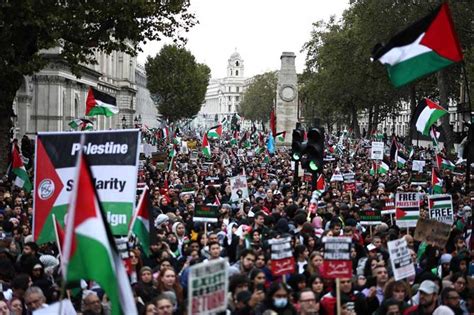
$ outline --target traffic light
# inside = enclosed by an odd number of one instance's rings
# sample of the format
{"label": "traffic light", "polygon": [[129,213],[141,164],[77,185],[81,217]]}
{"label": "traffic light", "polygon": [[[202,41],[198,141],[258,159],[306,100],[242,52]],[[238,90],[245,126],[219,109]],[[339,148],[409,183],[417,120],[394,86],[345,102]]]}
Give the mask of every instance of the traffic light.
{"label": "traffic light", "polygon": [[306,143],[304,137],[304,130],[300,129],[294,129],[292,135],[292,159],[295,161],[300,161],[303,155],[306,148]]}
{"label": "traffic light", "polygon": [[308,137],[306,149],[304,153],[306,154],[306,158],[303,164],[304,168],[313,173],[319,172],[323,169],[324,149],[324,133],[323,129],[317,128],[311,128],[308,133]]}

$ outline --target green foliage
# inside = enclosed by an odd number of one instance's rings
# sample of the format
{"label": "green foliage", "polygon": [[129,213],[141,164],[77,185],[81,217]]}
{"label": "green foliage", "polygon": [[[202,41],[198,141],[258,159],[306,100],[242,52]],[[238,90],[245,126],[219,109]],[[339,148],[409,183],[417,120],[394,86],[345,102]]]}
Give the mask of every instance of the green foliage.
{"label": "green foliage", "polygon": [[204,100],[210,76],[210,70],[207,65],[197,63],[194,56],[187,50],[173,45],[166,45],[161,50],[154,58],[149,57],[146,64],[147,80],[147,86],[157,102],[159,112],[170,121],[176,121],[183,118],[190,118],[198,113]]}
{"label": "green foliage", "polygon": [[254,77],[254,81],[250,84],[243,95],[243,99],[240,105],[239,115],[244,117],[253,121],[269,121],[270,115],[274,101],[278,81],[277,72],[267,72],[265,73]]}
{"label": "green foliage", "polygon": [[[60,47],[60,55],[67,63],[75,74],[80,75],[81,64],[96,63],[94,53],[98,50],[109,53],[113,51],[124,51],[135,56],[140,43],[149,40],[158,40],[164,37],[171,37],[178,42],[184,42],[184,38],[179,35],[181,30],[188,31],[196,22],[194,15],[188,12],[189,0],[148,1],[121,1],[115,2],[74,0],[76,1],[40,0],[5,0],[0,2],[0,109],[3,114],[0,118],[0,146],[4,148],[9,140],[9,129],[13,100],[17,91],[21,86],[24,75],[30,75],[42,69],[48,62],[48,56],[40,52],[43,50]],[[0,157],[0,169],[4,169],[7,158],[3,149]]]}
{"label": "green foliage", "polygon": [[[434,9],[441,2],[436,0],[416,0],[407,2],[403,0],[354,0],[339,21],[332,17],[328,22],[319,21],[313,24],[313,30],[309,39],[302,49],[306,51],[306,69],[300,80],[300,97],[304,104],[303,114],[307,117],[319,117],[324,121],[333,123],[338,121],[348,124],[350,117],[353,127],[356,123],[358,114],[364,112],[370,114],[370,126],[375,126],[388,115],[398,111],[401,101],[408,101],[410,86],[396,90],[390,83],[384,66],[377,62],[372,64],[369,58],[374,44],[386,42],[394,35]],[[452,2],[451,9],[456,28],[465,53],[468,70],[472,68],[472,47],[474,34],[471,26],[474,7],[474,2]],[[426,97],[439,98],[439,94],[436,76],[432,75],[416,82],[416,98]],[[449,97],[455,100],[459,98],[460,79],[460,65],[447,68],[447,89]]]}

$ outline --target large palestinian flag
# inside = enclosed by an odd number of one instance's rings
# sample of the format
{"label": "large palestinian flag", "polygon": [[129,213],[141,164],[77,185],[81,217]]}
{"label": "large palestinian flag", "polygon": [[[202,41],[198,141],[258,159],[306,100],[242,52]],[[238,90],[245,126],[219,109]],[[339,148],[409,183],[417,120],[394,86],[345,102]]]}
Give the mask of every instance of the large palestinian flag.
{"label": "large palestinian flag", "polygon": [[82,280],[93,280],[104,290],[111,305],[111,315],[138,314],[129,280],[123,263],[117,251],[113,237],[103,211],[100,206],[99,198],[95,189],[95,182],[84,154],[79,153],[77,167],[77,174],[75,178],[76,185],[72,194],[71,203],[68,210],[65,239],[61,247],[63,248],[62,267],[65,282],[74,282]]}
{"label": "large palestinian flag", "polygon": [[86,103],[86,111],[85,116],[92,116],[103,115],[108,117],[116,114],[120,111],[116,103],[116,98],[110,95],[103,92],[97,90],[90,86],[88,93]]}
{"label": "large palestinian flag", "polygon": [[424,135],[429,136],[431,126],[440,118],[444,115],[448,113],[444,108],[430,100],[426,98],[421,100],[416,108],[416,110],[413,118],[414,118],[415,125],[417,130]]}
{"label": "large palestinian flag", "polygon": [[455,168],[455,164],[453,163],[449,160],[442,157],[441,155],[437,154],[436,157],[436,164],[439,170],[443,169],[447,169],[453,171]]}
{"label": "large palestinian flag", "polygon": [[444,3],[427,16],[416,22],[390,39],[388,43],[384,45],[378,44],[374,47],[372,55],[372,60],[379,60],[382,64],[386,65],[390,79],[395,87],[399,87],[409,83],[417,79],[446,67],[463,59],[461,48],[456,34],[448,5]]}
{"label": "large palestinian flag", "polygon": [[82,133],[86,135],[85,151],[92,166],[95,187],[99,194],[107,218],[115,235],[127,235],[132,214],[135,207],[138,165],[138,154],[139,132],[135,130],[116,130],[118,131],[92,132],[39,133],[36,140],[35,165],[33,228],[33,236],[35,241],[40,244],[55,241],[52,214],[56,216],[57,220],[62,224],[69,204],[71,194],[75,185],[74,173],[77,154],[80,150],[80,137]]}

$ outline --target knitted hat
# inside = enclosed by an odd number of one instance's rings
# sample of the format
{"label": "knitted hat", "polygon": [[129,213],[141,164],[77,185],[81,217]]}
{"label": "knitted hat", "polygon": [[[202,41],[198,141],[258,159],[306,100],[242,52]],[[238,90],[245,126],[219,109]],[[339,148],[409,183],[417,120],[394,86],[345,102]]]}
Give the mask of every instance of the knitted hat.
{"label": "knitted hat", "polygon": [[152,273],[152,269],[148,266],[145,266],[141,268],[140,271],[140,276],[143,272],[148,271],[151,273]]}

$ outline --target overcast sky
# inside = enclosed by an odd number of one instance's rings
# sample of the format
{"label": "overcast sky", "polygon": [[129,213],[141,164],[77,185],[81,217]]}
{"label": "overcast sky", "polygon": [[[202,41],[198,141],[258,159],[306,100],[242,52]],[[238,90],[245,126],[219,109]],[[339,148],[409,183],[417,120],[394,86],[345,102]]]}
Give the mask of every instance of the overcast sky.
{"label": "overcast sky", "polygon": [[[216,78],[225,77],[226,73],[227,60],[236,49],[244,60],[245,70],[244,76],[249,77],[269,71],[280,69],[280,56],[283,51],[291,51],[296,53],[296,69],[299,74],[303,71],[305,55],[300,52],[304,43],[309,40],[313,22],[323,19],[328,20],[331,15],[341,16],[344,9],[349,6],[349,0],[296,0],[292,1],[284,0],[191,0],[191,6],[190,11],[195,13],[199,23],[186,34],[188,41],[186,47],[196,57],[197,61],[208,65],[211,69],[211,77]],[[144,52],[138,55],[138,62],[144,64],[148,55],[155,56],[166,41],[149,43],[144,46]]]}

